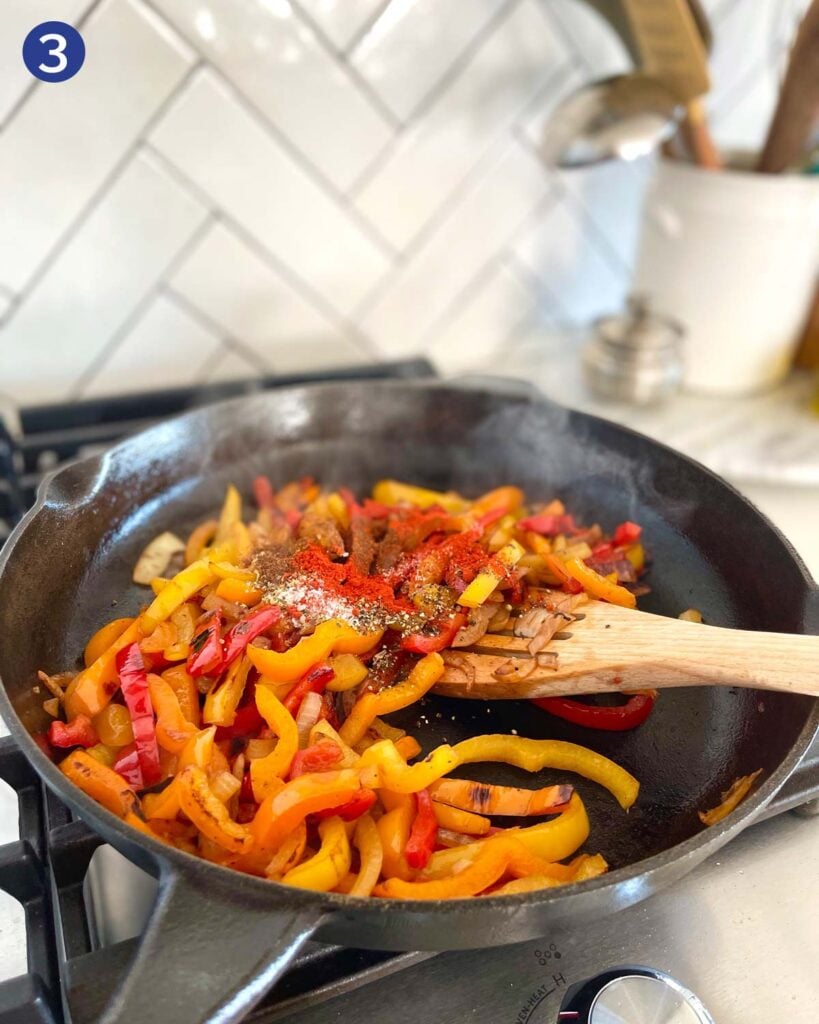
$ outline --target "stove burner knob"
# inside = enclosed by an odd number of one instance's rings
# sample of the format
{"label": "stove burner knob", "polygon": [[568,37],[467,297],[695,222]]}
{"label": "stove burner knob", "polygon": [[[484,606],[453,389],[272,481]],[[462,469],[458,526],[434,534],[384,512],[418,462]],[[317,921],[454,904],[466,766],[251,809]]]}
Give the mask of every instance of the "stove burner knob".
{"label": "stove burner knob", "polygon": [[608,971],[573,987],[567,995],[558,1017],[559,1024],[714,1024],[713,1019],[697,997],[673,978],[661,971],[644,967],[625,967]]}

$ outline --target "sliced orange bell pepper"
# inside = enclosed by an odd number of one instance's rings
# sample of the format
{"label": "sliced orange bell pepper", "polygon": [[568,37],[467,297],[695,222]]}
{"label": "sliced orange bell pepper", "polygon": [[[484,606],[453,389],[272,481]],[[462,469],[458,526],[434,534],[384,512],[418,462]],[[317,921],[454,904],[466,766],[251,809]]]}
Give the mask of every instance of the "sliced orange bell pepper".
{"label": "sliced orange bell pepper", "polygon": [[420,754],[422,749],[420,745],[414,737],[407,735],[394,741],[396,749],[404,760],[408,761]]}
{"label": "sliced orange bell pepper", "polygon": [[474,860],[456,874],[446,877],[427,881],[409,882],[396,877],[389,879],[374,889],[374,895],[394,898],[431,900],[474,896],[495,883],[503,876],[508,867],[509,853],[505,847],[497,842],[487,841],[483,848],[478,852]]}
{"label": "sliced orange bell pepper", "polygon": [[483,835],[487,833],[492,825],[488,817],[467,811],[438,802],[433,798],[433,809],[439,826],[452,831],[469,835]]}
{"label": "sliced orange bell pepper", "polygon": [[200,717],[199,694],[194,680],[187,671],[185,665],[176,665],[161,673],[162,677],[175,693],[182,713],[186,720],[198,728],[200,723]]}
{"label": "sliced orange bell pepper", "polygon": [[101,743],[114,747],[126,746],[134,741],[134,736],[131,717],[127,707],[120,704],[110,703],[91,721]]}
{"label": "sliced orange bell pepper", "polygon": [[199,830],[207,838],[229,852],[241,854],[249,851],[253,843],[252,838],[248,829],[232,820],[225,806],[211,790],[206,773],[197,766],[189,765],[180,772],[175,781],[178,786],[180,806],[183,812]]}
{"label": "sliced orange bell pepper", "polygon": [[182,712],[179,702],[173,689],[162,677],[154,674],[148,674],[147,678],[152,707],[156,716],[156,736],[158,744],[165,750],[174,754],[180,754],[190,739],[196,732],[196,727],[186,719]]}
{"label": "sliced orange bell pepper", "polygon": [[190,737],[179,756],[178,772],[187,766],[193,764],[205,770],[209,770],[211,766],[215,749],[215,742],[216,726],[211,726],[196,733]]}
{"label": "sliced orange bell pepper", "polygon": [[185,562],[188,566],[202,558],[203,552],[207,545],[211,543],[216,533],[218,522],[212,519],[199,524],[191,533],[187,541],[185,552]]}
{"label": "sliced orange bell pepper", "polygon": [[217,586],[216,591],[217,596],[232,602],[249,606],[254,606],[260,602],[263,596],[263,591],[246,580],[233,578],[222,578]]}
{"label": "sliced orange bell pepper", "polygon": [[146,818],[150,820],[172,820],[177,818],[181,811],[181,806],[179,792],[179,785],[176,778],[159,793],[148,793],[143,796],[143,807]]}
{"label": "sliced orange bell pepper", "polygon": [[69,720],[81,713],[93,718],[107,705],[119,686],[116,664],[116,655],[122,649],[143,638],[142,622],[138,619],[132,622],[91,665],[77,675],[69,685],[65,692],[64,705]]}
{"label": "sliced orange bell pepper", "polygon": [[757,778],[763,770],[759,769],[748,775],[737,778],[727,791],[723,792],[720,804],[708,811],[704,812],[700,811],[698,815],[702,823],[708,827],[722,820],[742,802],[748,794]]}
{"label": "sliced orange bell pepper", "polygon": [[586,592],[592,596],[608,602],[629,608],[636,607],[636,596],[624,587],[607,579],[588,567],[580,558],[569,558],[563,562],[566,572],[574,579],[581,584]]}
{"label": "sliced orange bell pepper", "polygon": [[60,770],[76,785],[96,801],[113,813],[123,818],[129,813],[140,814],[140,803],[136,794],[119,774],[96,759],[85,751],[75,750],[60,763]]}
{"label": "sliced orange bell pepper", "polygon": [[299,741],[298,728],[293,717],[268,687],[260,683],[256,687],[255,696],[257,708],[270,729],[278,736],[278,742],[271,753],[263,757],[252,759],[250,766],[251,781],[255,798],[260,801],[268,796],[272,790],[278,788],[278,782],[287,775],[294,757],[299,749]]}
{"label": "sliced orange bell pepper", "polygon": [[274,852],[290,832],[311,813],[338,807],[349,801],[361,788],[360,774],[357,770],[343,769],[335,772],[306,773],[287,783],[276,792],[264,798],[249,828],[259,848]]}
{"label": "sliced orange bell pepper", "polygon": [[540,771],[547,767],[579,774],[607,788],[625,810],[635,802],[639,791],[639,782],[635,777],[611,760],[583,746],[559,740],[537,740],[501,734],[489,734],[462,741],[453,748],[459,764],[502,761],[531,772]]}
{"label": "sliced orange bell pepper", "polygon": [[251,644],[247,649],[251,662],[261,675],[277,682],[294,682],[300,679],[315,665],[327,659],[332,652],[357,654],[364,653],[376,645],[383,634],[383,629],[366,635],[359,633],[342,620],[329,620],[318,625],[312,635],[303,638],[291,649],[282,653],[258,648]]}
{"label": "sliced orange bell pepper", "polygon": [[410,504],[420,508],[427,508],[431,506],[438,505],[450,513],[456,513],[464,510],[467,504],[466,500],[454,491],[440,492],[390,479],[385,479],[378,482],[373,489],[373,498],[376,502],[386,505]]}
{"label": "sliced orange bell pepper", "polygon": [[339,731],[345,742],[352,746],[361,740],[376,717],[402,709],[414,703],[427,693],[443,674],[445,667],[442,657],[437,653],[431,653],[422,658],[413,668],[406,680],[376,693],[368,693],[359,698]]}
{"label": "sliced orange bell pepper", "polygon": [[368,670],[361,660],[353,654],[343,653],[330,658],[327,662],[333,670],[334,675],[327,685],[327,689],[334,692],[342,692],[354,688],[366,679]]}
{"label": "sliced orange bell pepper", "polygon": [[296,887],[326,892],[332,890],[346,874],[349,870],[351,862],[351,850],[344,822],[338,817],[330,817],[320,822],[318,828],[321,844],[317,853],[312,857],[287,872],[283,879],[284,883]]}
{"label": "sliced orange bell pepper", "polygon": [[493,815],[522,816],[553,814],[565,809],[574,789],[569,785],[554,785],[535,790],[487,784],[461,779],[441,779],[430,785],[430,792],[434,800],[468,812]]}
{"label": "sliced orange bell pepper", "polygon": [[114,619],[100,628],[90,639],[84,650],[84,662],[86,669],[111,647],[111,646],[135,620],[131,617]]}
{"label": "sliced orange bell pepper", "polygon": [[376,826],[382,851],[382,874],[389,879],[393,877],[408,879],[413,876],[405,857],[405,851],[415,814],[415,800],[411,797],[406,797],[379,819]]}

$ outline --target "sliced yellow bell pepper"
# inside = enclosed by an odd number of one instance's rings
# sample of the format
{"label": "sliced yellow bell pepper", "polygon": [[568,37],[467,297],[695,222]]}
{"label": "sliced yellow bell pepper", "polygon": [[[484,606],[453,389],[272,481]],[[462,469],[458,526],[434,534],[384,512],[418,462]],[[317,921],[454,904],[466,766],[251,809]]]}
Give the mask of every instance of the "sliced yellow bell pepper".
{"label": "sliced yellow bell pepper", "polygon": [[209,564],[203,560],[192,563],[176,575],[164,588],[138,620],[145,635],[149,634],[158,624],[166,619],[181,605],[214,579],[214,574]]}
{"label": "sliced yellow bell pepper", "polygon": [[[513,836],[530,853],[544,861],[552,864],[572,855],[588,839],[590,828],[587,813],[580,797],[576,792],[572,797],[566,810],[556,818],[531,826],[506,830],[503,835],[509,837]],[[461,865],[470,863],[487,843],[495,837],[490,838],[433,853],[422,875],[426,878],[439,878],[449,875]]]}
{"label": "sliced yellow bell pepper", "polygon": [[630,546],[625,553],[626,558],[630,561],[635,570],[639,573],[644,568],[645,562],[645,551],[642,543],[638,541]]}
{"label": "sliced yellow bell pepper", "polygon": [[610,791],[624,809],[628,809],[635,801],[639,792],[639,781],[623,768],[604,756],[580,745],[558,740],[538,740],[502,734],[491,734],[469,738],[459,743],[453,748],[459,764],[502,761],[531,772],[539,771],[547,767],[578,774],[598,783]]}
{"label": "sliced yellow bell pepper", "polygon": [[141,640],[144,635],[140,618],[130,624],[93,663],[76,676],[65,691],[64,705],[69,721],[81,713],[93,718],[106,706],[119,687],[115,661],[118,651],[132,643]]}
{"label": "sliced yellow bell pepper", "polygon": [[262,684],[257,684],[255,694],[257,708],[270,729],[278,736],[278,741],[273,751],[266,756],[252,760],[250,765],[251,781],[256,799],[260,802],[278,787],[278,783],[289,771],[292,760],[299,748],[298,729],[294,718],[268,687]]}
{"label": "sliced yellow bell pepper", "polygon": [[200,723],[201,716],[199,702],[199,693],[194,679],[190,675],[184,665],[175,665],[161,673],[162,677],[174,691],[183,715],[187,721],[198,728]]}
{"label": "sliced yellow bell pepper", "polygon": [[389,478],[378,482],[373,489],[373,499],[381,504],[388,505],[409,504],[422,508],[439,505],[448,512],[457,513],[464,510],[467,504],[466,500],[456,492],[440,492],[404,483]]}
{"label": "sliced yellow bell pepper", "polygon": [[433,811],[439,826],[449,830],[469,835],[483,835],[487,833],[492,825],[489,818],[482,815],[467,811],[440,803],[433,799],[432,803]]}
{"label": "sliced yellow bell pepper", "polygon": [[105,744],[101,742],[86,749],[88,754],[102,764],[112,769],[119,755],[120,747]]}
{"label": "sliced yellow bell pepper", "polygon": [[448,877],[412,882],[393,877],[375,888],[374,895],[394,898],[427,900],[470,897],[475,895],[497,882],[505,873],[509,865],[510,851],[508,842],[487,840],[472,861],[462,870]]}
{"label": "sliced yellow bell pepper", "polygon": [[381,740],[371,745],[360,757],[359,767],[363,768],[373,766],[378,769],[378,781],[372,784],[378,788],[383,787],[395,793],[415,793],[427,787],[458,766],[459,762],[456,749],[445,744],[438,747],[430,753],[426,759],[411,766],[407,765],[391,740]]}
{"label": "sliced yellow bell pepper", "polygon": [[458,598],[458,604],[465,607],[475,608],[483,604],[507,575],[509,570],[515,566],[525,554],[525,550],[516,540],[511,540],[500,549],[487,566],[481,569],[472,581]]}
{"label": "sliced yellow bell pepper", "polygon": [[370,814],[364,814],[356,823],[353,842],[359,852],[360,864],[359,871],[352,885],[348,891],[350,895],[364,897],[369,896],[376,885],[381,872],[383,861],[383,850],[378,829]]}
{"label": "sliced yellow bell pepper", "polygon": [[338,492],[333,492],[327,496],[327,507],[330,513],[340,527],[345,529],[349,526],[350,518],[346,503]]}
{"label": "sliced yellow bell pepper", "polygon": [[207,838],[229,852],[240,854],[248,852],[253,844],[253,840],[247,828],[232,820],[225,806],[211,790],[207,775],[201,768],[190,764],[176,776],[173,784],[177,785],[181,808],[184,813],[199,830]]}
{"label": "sliced yellow bell pepper", "polygon": [[406,680],[376,693],[366,693],[359,698],[339,731],[345,742],[352,746],[361,740],[376,717],[405,708],[418,700],[435,685],[443,674],[445,667],[442,657],[437,653],[431,653],[422,658],[413,668]]}
{"label": "sliced yellow bell pepper", "polygon": [[202,713],[202,720],[206,723],[225,727],[233,724],[236,716],[236,711],[243,694],[251,667],[250,661],[246,655],[242,655],[230,666],[223,682],[209,692],[206,698]]}
{"label": "sliced yellow bell pepper", "polygon": [[207,545],[211,543],[215,535],[218,525],[217,520],[207,520],[196,527],[191,533],[186,543],[185,556],[185,564],[189,565],[201,559]]}
{"label": "sliced yellow bell pepper", "polygon": [[95,716],[92,723],[101,743],[112,747],[126,746],[134,741],[134,736],[131,716],[126,706],[119,704],[108,704],[99,714]]}
{"label": "sliced yellow bell pepper", "polygon": [[321,844],[316,854],[284,875],[283,882],[292,886],[324,892],[332,890],[349,870],[351,862],[351,850],[344,822],[338,817],[331,817],[320,822],[318,828]]}
{"label": "sliced yellow bell pepper", "polygon": [[336,692],[342,692],[354,688],[366,679],[368,670],[361,660],[353,654],[346,653],[335,655],[329,659],[328,663],[334,672],[334,676],[327,685],[327,689]]}
{"label": "sliced yellow bell pepper", "polygon": [[303,677],[310,668],[327,659],[331,652],[359,654],[370,650],[382,638],[383,630],[363,635],[341,620],[329,620],[317,626],[312,635],[303,638],[291,649],[282,653],[261,649],[252,644],[246,649],[251,662],[261,675],[277,682],[294,682]]}
{"label": "sliced yellow bell pepper", "polygon": [[214,758],[216,726],[211,726],[194,734],[187,742],[179,756],[178,771],[182,770],[189,765],[195,765],[205,770],[209,770]]}
{"label": "sliced yellow bell pepper", "polygon": [[251,582],[256,578],[254,572],[239,565],[223,561],[217,562],[211,560],[210,565],[215,577],[221,580],[230,579],[245,582]]}
{"label": "sliced yellow bell pepper", "polygon": [[494,489],[482,495],[473,502],[469,509],[469,514],[476,518],[501,509],[507,514],[514,513],[519,510],[524,500],[524,492],[519,488],[508,484]]}
{"label": "sliced yellow bell pepper", "polygon": [[631,591],[599,574],[577,558],[569,558],[563,561],[566,572],[581,584],[586,592],[590,595],[617,605],[629,608],[636,608],[636,597]]}
{"label": "sliced yellow bell pepper", "polygon": [[214,547],[232,540],[232,531],[234,524],[241,520],[242,502],[240,493],[233,484],[229,484],[226,491],[213,542]]}

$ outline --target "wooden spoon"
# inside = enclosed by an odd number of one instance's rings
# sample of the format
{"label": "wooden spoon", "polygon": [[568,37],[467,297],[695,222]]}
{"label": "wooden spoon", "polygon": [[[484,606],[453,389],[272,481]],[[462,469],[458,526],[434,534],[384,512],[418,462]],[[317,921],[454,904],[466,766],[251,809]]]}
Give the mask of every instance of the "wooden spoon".
{"label": "wooden spoon", "polygon": [[756,169],[763,173],[780,173],[798,161],[819,111],[819,0],[814,0],[799,28],[791,53],[777,106]]}
{"label": "wooden spoon", "polygon": [[683,686],[714,685],[748,687],[819,696],[819,636],[743,631],[669,618],[595,601],[583,605],[545,649],[558,655],[556,668],[542,667],[527,649],[531,641],[508,634],[486,634],[475,647],[446,653],[447,668],[435,691],[453,697],[487,700],[585,694]]}

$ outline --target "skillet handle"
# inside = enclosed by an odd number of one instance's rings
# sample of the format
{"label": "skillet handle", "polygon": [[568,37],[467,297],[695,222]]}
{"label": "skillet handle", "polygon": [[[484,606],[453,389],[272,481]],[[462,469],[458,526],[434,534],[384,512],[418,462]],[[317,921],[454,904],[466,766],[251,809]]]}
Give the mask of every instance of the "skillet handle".
{"label": "skillet handle", "polygon": [[187,873],[161,862],[158,895],[145,932],[131,966],[100,1018],[99,1024],[134,1024],[141,1021],[153,1024],[237,1024],[260,1001],[321,923],[325,913],[317,908],[300,906],[299,891],[294,889],[291,903],[277,906],[242,896],[240,875],[231,883],[201,882],[194,872]]}

